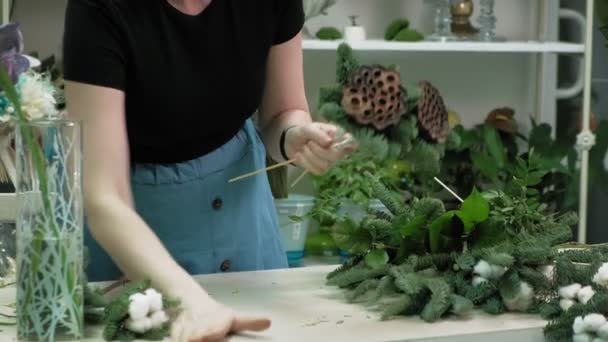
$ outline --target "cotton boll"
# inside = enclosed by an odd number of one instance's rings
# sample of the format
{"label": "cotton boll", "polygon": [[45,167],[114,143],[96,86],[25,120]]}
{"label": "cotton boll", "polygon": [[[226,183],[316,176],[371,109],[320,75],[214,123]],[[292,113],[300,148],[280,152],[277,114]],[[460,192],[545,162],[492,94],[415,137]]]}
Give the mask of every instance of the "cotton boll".
{"label": "cotton boll", "polygon": [[127,329],[133,332],[140,333],[144,333],[152,329],[152,322],[150,318],[146,318],[135,320],[130,318],[126,321],[126,325]]}
{"label": "cotton boll", "polygon": [[598,336],[603,339],[606,340],[608,340],[608,323],[606,323],[600,327],[597,332]]}
{"label": "cotton boll", "polygon": [[472,281],[472,285],[476,287],[484,283],[488,282],[488,280],[487,279],[480,276],[475,276]]}
{"label": "cotton boll", "polygon": [[575,342],[592,342],[592,338],[591,335],[584,333],[580,334],[575,334],[573,337],[572,341]]}
{"label": "cotton boll", "polygon": [[507,268],[503,266],[491,265],[492,273],[492,279],[498,279],[500,278],[506,273],[507,269]]}
{"label": "cotton boll", "polygon": [[150,302],[147,296],[141,293],[135,293],[129,297],[130,304],[129,305],[129,315],[132,319],[137,320],[143,319],[143,318],[147,317],[150,311]]}
{"label": "cotton boll", "polygon": [[584,317],[583,320],[585,326],[585,330],[589,332],[597,332],[603,325],[607,323],[606,319],[603,315],[599,314],[589,314]]}
{"label": "cotton boll", "polygon": [[492,277],[493,273],[492,266],[484,260],[480,260],[474,268],[474,273],[477,274],[483,278],[488,279]]}
{"label": "cotton boll", "polygon": [[559,303],[562,310],[565,311],[566,311],[575,304],[575,301],[574,301],[570,299],[561,299]]}
{"label": "cotton boll", "polygon": [[582,287],[581,284],[575,283],[573,284],[568,286],[562,287],[559,289],[559,295],[561,298],[568,299],[576,299],[577,296]]}
{"label": "cotton boll", "polygon": [[577,316],[579,317],[576,317],[573,323],[572,327],[574,334],[580,334],[585,332],[585,328],[586,326],[581,316]]}
{"label": "cotton boll", "polygon": [[153,328],[161,328],[164,323],[168,322],[169,319],[165,312],[161,310],[162,311],[157,311],[153,313],[150,317],[150,319],[152,323]]}
{"label": "cotton boll", "polygon": [[591,286],[587,286],[585,287],[584,287],[579,291],[577,296],[580,303],[585,304],[594,296],[595,292]]}
{"label": "cotton boll", "polygon": [[604,263],[598,270],[596,274],[595,274],[593,278],[593,282],[601,286],[607,287],[608,283],[608,263]]}
{"label": "cotton boll", "polygon": [[154,289],[149,289],[145,291],[146,296],[147,296],[150,303],[150,311],[153,312],[161,311],[163,309],[163,305],[162,294],[161,294]]}

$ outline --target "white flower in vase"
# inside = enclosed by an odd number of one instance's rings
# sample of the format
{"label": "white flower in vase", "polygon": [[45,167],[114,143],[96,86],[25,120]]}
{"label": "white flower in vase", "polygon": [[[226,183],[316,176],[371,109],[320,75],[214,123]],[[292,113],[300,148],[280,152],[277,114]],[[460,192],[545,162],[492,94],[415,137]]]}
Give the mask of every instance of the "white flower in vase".
{"label": "white flower in vase", "polygon": [[56,107],[56,102],[54,94],[55,89],[51,81],[47,76],[33,72],[27,72],[21,75],[19,82],[17,86],[22,102],[22,110],[28,121],[46,118],[53,118],[58,116],[58,111]]}

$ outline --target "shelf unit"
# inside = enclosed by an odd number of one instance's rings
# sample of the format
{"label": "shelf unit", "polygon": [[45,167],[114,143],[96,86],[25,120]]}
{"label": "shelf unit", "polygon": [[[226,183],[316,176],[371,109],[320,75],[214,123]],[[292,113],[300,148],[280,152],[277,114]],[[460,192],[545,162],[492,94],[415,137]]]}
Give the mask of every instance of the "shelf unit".
{"label": "shelf unit", "polygon": [[[537,81],[529,80],[536,83],[537,97],[536,109],[539,114],[538,120],[555,127],[556,99],[571,98],[583,92],[583,126],[579,136],[581,174],[580,185],[578,242],[585,242],[587,235],[587,212],[589,149],[594,138],[589,126],[591,107],[591,78],[594,23],[594,12],[595,0],[586,0],[587,7],[585,17],[570,10],[559,9],[559,2],[540,0],[541,8],[539,23],[539,36],[542,40],[494,42],[455,41],[451,42],[390,42],[379,39],[348,42],[354,51],[362,53],[458,53],[491,54],[534,54],[538,64],[535,77]],[[569,55],[581,59],[579,80],[569,89],[557,89],[557,58],[561,55]],[[558,20],[572,20],[580,26],[583,33],[580,43],[555,41],[558,37]],[[305,53],[321,52],[326,51],[335,52],[342,41],[326,41],[311,39],[303,40],[302,47]]]}
{"label": "shelf unit", "polygon": [[[356,51],[373,52],[460,52],[483,53],[544,53],[567,54],[585,54],[585,44],[560,42],[520,41],[498,42],[425,42],[389,42],[382,40],[367,40],[359,42],[349,42],[349,45]],[[335,51],[343,41],[327,41],[308,39],[303,41],[302,46],[305,51]]]}

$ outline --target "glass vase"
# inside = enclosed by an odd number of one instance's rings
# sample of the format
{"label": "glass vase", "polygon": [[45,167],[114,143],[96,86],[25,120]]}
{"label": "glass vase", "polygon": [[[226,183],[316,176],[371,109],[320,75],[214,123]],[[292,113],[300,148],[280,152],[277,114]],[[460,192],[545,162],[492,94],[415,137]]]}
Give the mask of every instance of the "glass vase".
{"label": "glass vase", "polygon": [[17,128],[16,143],[17,192],[18,210],[16,234],[17,246],[16,260],[17,268],[17,336],[20,341],[54,341],[82,339],[84,330],[83,307],[84,303],[83,242],[83,217],[81,173],[81,128],[79,122],[67,120],[30,121]]}

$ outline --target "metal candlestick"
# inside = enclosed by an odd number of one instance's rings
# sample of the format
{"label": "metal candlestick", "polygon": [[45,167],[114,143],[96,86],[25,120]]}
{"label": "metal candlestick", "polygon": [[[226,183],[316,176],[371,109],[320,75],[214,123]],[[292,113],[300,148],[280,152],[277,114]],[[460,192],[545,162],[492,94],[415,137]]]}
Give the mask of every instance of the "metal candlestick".
{"label": "metal candlestick", "polygon": [[454,35],[462,39],[470,39],[474,37],[479,31],[471,24],[470,19],[473,14],[474,8],[473,0],[453,0],[451,8],[452,19],[451,28]]}

